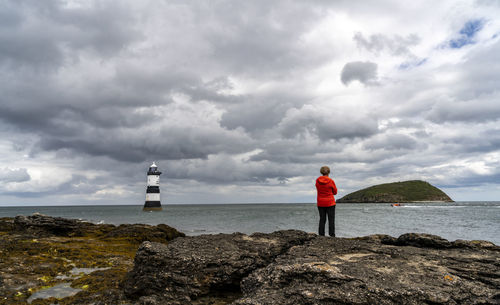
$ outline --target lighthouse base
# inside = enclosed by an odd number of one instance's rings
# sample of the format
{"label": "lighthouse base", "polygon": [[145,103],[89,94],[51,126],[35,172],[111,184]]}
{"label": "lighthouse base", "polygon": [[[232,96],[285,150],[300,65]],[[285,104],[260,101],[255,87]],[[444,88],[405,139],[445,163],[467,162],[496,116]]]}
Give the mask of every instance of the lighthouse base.
{"label": "lighthouse base", "polygon": [[161,202],[159,201],[146,201],[144,207],[143,206],[143,211],[161,211],[162,209]]}

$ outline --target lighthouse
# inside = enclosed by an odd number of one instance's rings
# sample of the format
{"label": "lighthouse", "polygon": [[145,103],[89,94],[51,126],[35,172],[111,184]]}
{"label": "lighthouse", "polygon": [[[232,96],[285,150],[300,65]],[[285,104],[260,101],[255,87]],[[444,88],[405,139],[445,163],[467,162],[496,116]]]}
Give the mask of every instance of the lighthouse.
{"label": "lighthouse", "polygon": [[149,169],[147,173],[147,183],[146,198],[145,203],[143,209],[148,211],[153,210],[162,210],[160,198],[160,177],[161,173],[158,169],[157,165],[153,162]]}

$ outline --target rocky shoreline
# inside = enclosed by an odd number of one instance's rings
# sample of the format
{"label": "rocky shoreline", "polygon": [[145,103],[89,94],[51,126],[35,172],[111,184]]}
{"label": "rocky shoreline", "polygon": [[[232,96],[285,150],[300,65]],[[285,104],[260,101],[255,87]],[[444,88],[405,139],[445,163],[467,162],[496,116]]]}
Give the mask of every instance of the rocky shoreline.
{"label": "rocky shoreline", "polygon": [[185,235],[166,225],[153,226],[137,224],[115,226],[107,224],[98,224],[76,220],[35,214],[27,217],[21,215],[14,218],[0,218],[0,304],[63,304],[123,304],[130,303],[123,295],[120,285],[126,275],[133,267],[133,260],[138,247],[144,241],[166,242]]}
{"label": "rocky shoreline", "polygon": [[[500,304],[500,247],[486,241],[449,241],[433,235],[409,233],[397,238],[385,235],[374,235],[357,238],[330,238],[295,230],[279,231],[267,234],[259,233],[248,235],[239,233],[192,236],[187,237],[169,226],[123,225],[119,226],[101,225],[40,215],[0,219],[0,304],[45,304],[236,304],[240,305],[275,304]],[[68,297],[32,298],[34,294],[67,281],[77,292]],[[91,272],[68,278],[74,268],[89,268]]]}

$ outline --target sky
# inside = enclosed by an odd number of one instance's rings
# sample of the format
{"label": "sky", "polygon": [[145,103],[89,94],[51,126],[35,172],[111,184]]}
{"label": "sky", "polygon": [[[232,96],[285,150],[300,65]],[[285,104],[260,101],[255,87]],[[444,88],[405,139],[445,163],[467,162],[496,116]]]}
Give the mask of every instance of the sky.
{"label": "sky", "polygon": [[144,204],[147,168],[154,160],[161,171],[162,204],[316,202],[315,182],[321,166],[328,165],[339,190],[338,198],[356,190],[380,183],[420,179],[441,188],[455,200],[500,200],[500,1],[425,0],[421,1],[380,0],[374,1],[232,1],[134,1],[130,0],[72,1],[1,0],[0,6],[0,206],[25,205],[67,205]]}

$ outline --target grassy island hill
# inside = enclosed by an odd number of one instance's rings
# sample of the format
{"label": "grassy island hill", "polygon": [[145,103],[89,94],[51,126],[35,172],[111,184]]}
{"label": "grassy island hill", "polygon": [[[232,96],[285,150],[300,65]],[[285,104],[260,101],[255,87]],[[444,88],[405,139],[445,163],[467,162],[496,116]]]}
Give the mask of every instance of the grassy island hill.
{"label": "grassy island hill", "polygon": [[412,180],[410,181],[398,182],[376,185],[349,194],[336,201],[339,203],[384,203],[405,202],[428,201],[432,201],[453,202],[453,200],[445,193],[427,182],[419,180]]}

